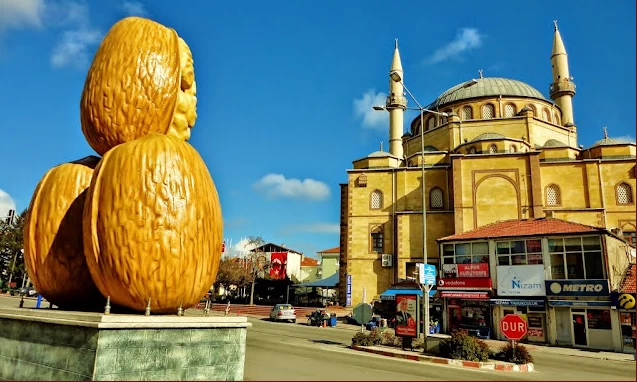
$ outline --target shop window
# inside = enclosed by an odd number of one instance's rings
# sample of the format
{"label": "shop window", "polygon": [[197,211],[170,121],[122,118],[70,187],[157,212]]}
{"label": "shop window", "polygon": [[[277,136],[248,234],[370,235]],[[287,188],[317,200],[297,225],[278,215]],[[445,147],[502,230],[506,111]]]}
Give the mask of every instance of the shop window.
{"label": "shop window", "polygon": [[482,107],[482,119],[491,119],[495,118],[495,109],[493,105],[491,104],[487,104]]}
{"label": "shop window", "polygon": [[605,275],[603,257],[600,240],[599,236],[589,236],[587,237],[576,237],[553,239],[548,239],[549,250],[551,261],[551,279],[604,279]]}
{"label": "shop window", "polygon": [[370,195],[370,209],[381,209],[383,204],[383,196],[381,191],[379,190],[374,190]]}
{"label": "shop window", "polygon": [[443,264],[460,264],[483,263],[489,263],[489,253],[488,242],[476,242],[474,243],[444,244],[443,247]]}
{"label": "shop window", "polygon": [[383,253],[384,243],[383,231],[382,227],[374,227],[370,233],[370,252]]}
{"label": "shop window", "polygon": [[504,114],[505,118],[510,118],[514,116],[516,112],[515,106],[512,104],[506,104],[504,107]]}
{"label": "shop window", "polygon": [[561,205],[561,199],[560,190],[559,186],[555,185],[549,185],[546,189],[546,205],[549,206],[554,206]]}
{"label": "shop window", "polygon": [[632,188],[629,184],[622,182],[616,186],[616,200],[617,204],[632,204],[633,202]]}
{"label": "shop window", "polygon": [[531,240],[507,241],[502,241],[496,242],[496,252],[498,256],[498,265],[522,265],[543,264],[542,256],[541,239],[529,239]]}
{"label": "shop window", "polygon": [[473,119],[473,115],[471,106],[464,106],[462,110],[462,119],[465,120],[469,120]]}
{"label": "shop window", "polygon": [[587,323],[588,329],[611,330],[612,328],[611,323],[610,310],[595,310],[587,309]]}
{"label": "shop window", "polygon": [[442,209],[444,206],[443,193],[441,189],[437,187],[433,188],[430,192],[430,201],[429,199],[430,208],[435,209]]}

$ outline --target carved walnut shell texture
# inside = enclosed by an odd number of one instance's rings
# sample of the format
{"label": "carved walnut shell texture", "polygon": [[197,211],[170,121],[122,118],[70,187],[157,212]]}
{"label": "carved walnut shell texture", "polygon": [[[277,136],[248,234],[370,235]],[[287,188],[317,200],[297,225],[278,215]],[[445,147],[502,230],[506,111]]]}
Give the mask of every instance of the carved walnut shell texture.
{"label": "carved walnut shell texture", "polygon": [[84,251],[82,235],[82,220],[85,198],[94,170],[101,158],[90,156],[80,160],[59,165],[48,171],[37,186],[28,209],[24,232],[24,256],[28,273],[35,287],[44,298],[62,309],[83,310],[94,310],[104,307],[104,299],[94,284],[87,266]]}
{"label": "carved walnut shell texture", "polygon": [[199,154],[190,144],[170,135],[152,134],[146,137],[119,145],[106,153],[97,168],[86,200],[83,223],[84,241],[88,267],[99,290],[118,305],[138,311],[145,309],[150,298],[152,313],[175,313],[181,305],[185,309],[194,306],[214,283],[220,260],[222,241],[222,219],[221,208],[216,188],[205,164]]}
{"label": "carved walnut shell texture", "polygon": [[119,144],[146,136],[151,133],[168,133],[181,89],[181,73],[182,69],[179,37],[175,31],[151,20],[137,17],[127,17],[114,24],[105,37],[97,51],[87,75],[80,103],[80,114],[82,130],[90,146],[101,155]]}

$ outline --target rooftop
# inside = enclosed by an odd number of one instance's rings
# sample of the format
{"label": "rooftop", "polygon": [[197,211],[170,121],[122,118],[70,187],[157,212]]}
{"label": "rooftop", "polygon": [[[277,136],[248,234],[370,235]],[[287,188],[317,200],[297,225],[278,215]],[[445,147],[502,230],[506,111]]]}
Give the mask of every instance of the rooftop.
{"label": "rooftop", "polygon": [[601,233],[607,232],[605,229],[576,223],[554,218],[541,218],[539,219],[511,220],[501,221],[486,225],[470,231],[441,238],[437,241],[453,241],[464,240],[528,236],[543,235],[568,234]]}
{"label": "rooftop", "polygon": [[637,273],[637,264],[631,264],[627,270],[625,276],[623,280],[620,288],[620,292],[625,293],[637,293],[636,288],[637,290],[637,283],[636,279]]}
{"label": "rooftop", "polygon": [[476,79],[476,83],[472,85],[470,81],[466,81],[451,88],[442,93],[436,100],[426,107],[428,109],[435,109],[443,105],[454,102],[467,99],[494,96],[512,96],[533,98],[548,101],[538,90],[523,82],[505,78],[488,77]]}
{"label": "rooftop", "polygon": [[305,267],[312,267],[317,266],[319,265],[319,261],[315,259],[308,257],[303,257],[300,266]]}
{"label": "rooftop", "polygon": [[340,253],[340,247],[336,247],[332,248],[320,251],[317,253]]}

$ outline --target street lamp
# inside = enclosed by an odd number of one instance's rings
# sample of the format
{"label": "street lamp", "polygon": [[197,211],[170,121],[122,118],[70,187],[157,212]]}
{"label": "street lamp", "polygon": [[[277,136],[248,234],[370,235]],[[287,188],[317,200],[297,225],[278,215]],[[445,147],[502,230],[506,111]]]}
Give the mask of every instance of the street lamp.
{"label": "street lamp", "polygon": [[[430,110],[423,107],[417,100],[405,85],[399,72],[395,71],[391,71],[389,75],[392,80],[401,84],[410,97],[418,107],[412,109],[419,110],[420,116],[420,129],[421,155],[422,201],[422,235],[423,239],[422,252],[424,266],[428,263],[428,257],[426,243],[426,197],[425,174],[424,149],[424,112],[445,117],[449,117],[447,113]],[[423,327],[424,335],[423,346],[426,352],[427,348],[428,327],[429,319],[429,288],[424,285],[423,292]],[[373,110],[387,110],[387,106],[374,106]]]}

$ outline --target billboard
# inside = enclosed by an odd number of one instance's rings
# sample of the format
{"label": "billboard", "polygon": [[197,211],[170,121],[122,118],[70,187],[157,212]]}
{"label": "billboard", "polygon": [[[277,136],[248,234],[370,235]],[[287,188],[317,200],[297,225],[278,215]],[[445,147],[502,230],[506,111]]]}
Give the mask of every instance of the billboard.
{"label": "billboard", "polygon": [[483,278],[490,277],[489,270],[489,263],[475,263],[473,264],[443,264],[443,278],[467,278],[476,277]]}
{"label": "billboard", "polygon": [[287,274],[287,258],[288,252],[272,252],[270,260],[270,269],[269,274],[270,278],[276,280],[285,279]]}
{"label": "billboard", "polygon": [[396,295],[396,314],[395,335],[403,337],[418,337],[418,332],[417,324],[418,320],[418,295]]}
{"label": "billboard", "polygon": [[605,279],[572,279],[568,280],[546,280],[546,290],[548,296],[580,296],[603,297],[608,297],[610,294],[609,282]]}

